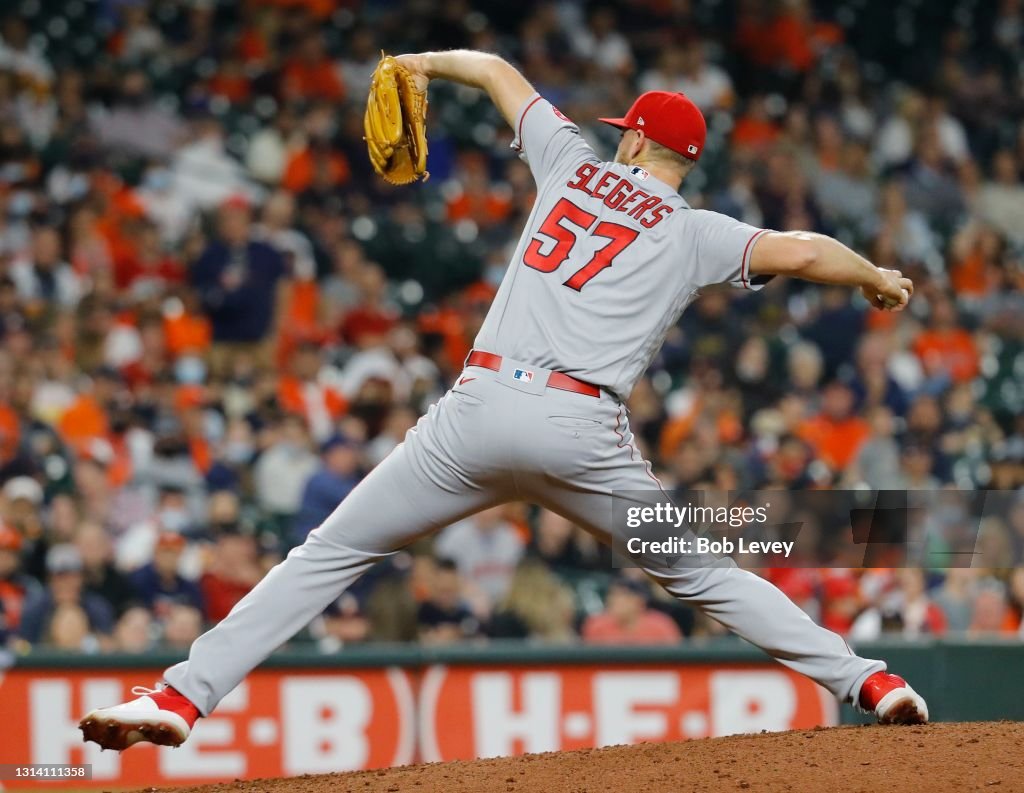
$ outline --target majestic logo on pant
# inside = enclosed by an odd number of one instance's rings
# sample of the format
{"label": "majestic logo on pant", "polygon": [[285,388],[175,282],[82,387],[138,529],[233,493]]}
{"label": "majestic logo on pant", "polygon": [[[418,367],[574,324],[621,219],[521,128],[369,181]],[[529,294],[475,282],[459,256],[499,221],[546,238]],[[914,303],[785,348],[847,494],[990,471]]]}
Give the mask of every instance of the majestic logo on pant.
{"label": "majestic logo on pant", "polygon": [[532,381],[534,374],[532,371],[520,369],[514,369],[513,378],[518,381],[528,383]]}

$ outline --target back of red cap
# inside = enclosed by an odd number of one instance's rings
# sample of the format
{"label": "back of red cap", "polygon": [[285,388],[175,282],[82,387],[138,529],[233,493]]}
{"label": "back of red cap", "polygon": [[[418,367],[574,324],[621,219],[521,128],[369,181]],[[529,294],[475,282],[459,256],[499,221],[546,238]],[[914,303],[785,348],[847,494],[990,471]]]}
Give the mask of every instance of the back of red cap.
{"label": "back of red cap", "polygon": [[651,91],[643,94],[636,100],[623,118],[604,118],[598,119],[621,129],[630,129],[643,132],[647,138],[689,159],[698,160],[704,148],[706,137],[706,122],[699,108],[684,94],[662,91]]}

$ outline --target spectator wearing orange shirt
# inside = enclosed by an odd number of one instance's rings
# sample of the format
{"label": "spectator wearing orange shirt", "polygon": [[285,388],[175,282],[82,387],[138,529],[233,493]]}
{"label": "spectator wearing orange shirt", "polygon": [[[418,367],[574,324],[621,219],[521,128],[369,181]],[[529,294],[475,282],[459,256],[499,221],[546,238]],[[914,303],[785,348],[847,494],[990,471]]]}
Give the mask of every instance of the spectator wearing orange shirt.
{"label": "spectator wearing orange shirt", "polygon": [[94,438],[105,438],[109,431],[109,421],[103,405],[92,392],[81,393],[61,416],[57,423],[57,429],[63,440],[71,447],[81,448]]}
{"label": "spectator wearing orange shirt", "polygon": [[870,435],[870,427],[862,417],[853,414],[854,395],[849,387],[838,381],[832,381],[824,388],[821,412],[801,425],[798,432],[799,436],[813,447],[819,458],[835,471],[844,470],[856,456],[861,446]]}
{"label": "spectator wearing orange shirt", "polygon": [[331,436],[336,420],[347,411],[348,405],[343,395],[335,389],[319,381],[318,377],[323,363],[319,346],[310,342],[299,345],[290,357],[289,372],[283,374],[278,382],[277,397],[280,406],[286,411],[302,416],[306,421],[311,434],[319,442]]}
{"label": "spectator wearing orange shirt", "polygon": [[773,20],[762,3],[748,2],[740,4],[736,18],[735,43],[737,50],[754,66],[769,68],[773,66],[776,58],[776,45],[764,33]]}
{"label": "spectator wearing orange shirt", "polygon": [[21,423],[17,412],[9,406],[0,402],[0,466],[5,465],[15,458],[21,438]]}
{"label": "spectator wearing orange shirt", "polygon": [[780,127],[770,116],[765,97],[758,94],[750,97],[746,105],[745,111],[737,120],[732,133],[732,143],[734,147],[757,150],[765,149],[777,140],[780,134]]}
{"label": "spectator wearing orange shirt", "polygon": [[842,31],[837,25],[817,22],[813,19],[811,6],[808,0],[789,0],[787,10],[778,16],[762,35],[775,44],[776,65],[790,71],[805,72],[813,66],[822,50],[831,45],[839,44],[842,40]]}
{"label": "spectator wearing orange shirt", "polygon": [[288,61],[284,67],[281,81],[283,94],[289,99],[313,100],[320,99],[338,103],[344,98],[345,90],[338,70],[333,62],[327,56],[322,35],[319,31],[313,31],[306,34],[297,45],[294,57]]}
{"label": "spectator wearing orange shirt", "polygon": [[954,238],[951,245],[954,262],[950,274],[950,282],[959,299],[968,298],[974,300],[978,300],[991,294],[998,286],[1000,278],[1000,265],[1005,246],[1004,240],[992,227],[979,224],[968,224]]}
{"label": "spectator wearing orange shirt", "polygon": [[234,58],[226,58],[221,64],[220,68],[209,81],[208,89],[213,96],[221,97],[234,104],[240,104],[250,100],[252,92],[252,86],[242,61]]}
{"label": "spectator wearing orange shirt", "polygon": [[678,627],[667,615],[649,608],[647,604],[648,590],[643,582],[625,578],[615,580],[608,590],[604,612],[590,616],[584,623],[581,634],[585,642],[595,644],[670,644],[679,642],[683,639]]}
{"label": "spectator wearing orange shirt", "polygon": [[482,227],[487,227],[506,221],[512,209],[511,191],[507,184],[501,183],[493,184],[489,178],[486,161],[480,153],[472,152],[461,155],[458,172],[451,184],[453,188],[447,202],[448,219],[452,222],[470,220]]}
{"label": "spectator wearing orange shirt", "polygon": [[348,162],[343,154],[333,149],[328,141],[314,137],[309,140],[307,144],[291,153],[286,162],[281,179],[281,185],[290,192],[300,194],[315,186],[321,191],[331,190],[348,181],[351,174]]}
{"label": "spectator wearing orange shirt", "polygon": [[817,60],[820,51],[828,46],[840,43],[843,39],[842,30],[836,25],[814,21],[809,0],[789,0],[782,11],[772,16],[767,15],[760,4],[752,4],[740,15],[736,32],[736,45],[753,65],[790,73],[803,73],[810,69]]}
{"label": "spectator wearing orange shirt", "polygon": [[327,19],[337,8],[340,4],[335,0],[255,0],[254,5],[278,8],[290,14],[306,14],[314,19],[322,21]]}
{"label": "spectator wearing orange shirt", "polygon": [[947,379],[956,384],[973,380],[979,373],[979,354],[973,338],[967,330],[958,325],[956,307],[948,297],[940,295],[934,299],[927,329],[919,334],[913,344],[913,350],[921,362],[928,377],[941,380]]}
{"label": "spectator wearing orange shirt", "polygon": [[272,41],[275,35],[279,20],[276,14],[269,11],[263,10],[258,15],[242,28],[236,40],[234,54],[248,67],[265,65],[270,58],[272,47]]}

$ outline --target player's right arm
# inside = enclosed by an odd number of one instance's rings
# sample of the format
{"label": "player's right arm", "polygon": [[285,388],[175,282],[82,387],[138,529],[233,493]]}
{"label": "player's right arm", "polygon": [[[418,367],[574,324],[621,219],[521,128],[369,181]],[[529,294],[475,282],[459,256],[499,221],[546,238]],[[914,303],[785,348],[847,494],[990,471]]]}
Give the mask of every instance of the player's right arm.
{"label": "player's right arm", "polygon": [[466,50],[441,51],[397,56],[397,60],[421,80],[421,88],[429,79],[443,79],[484,90],[510,126],[515,126],[518,112],[526,101],[537,91],[517,69],[499,56],[486,52]]}
{"label": "player's right arm", "polygon": [[754,277],[761,276],[786,275],[818,283],[859,288],[870,303],[878,309],[903,310],[913,292],[913,282],[899,271],[880,268],[838,241],[824,235],[803,231],[767,232],[759,237],[749,256],[749,272]]}

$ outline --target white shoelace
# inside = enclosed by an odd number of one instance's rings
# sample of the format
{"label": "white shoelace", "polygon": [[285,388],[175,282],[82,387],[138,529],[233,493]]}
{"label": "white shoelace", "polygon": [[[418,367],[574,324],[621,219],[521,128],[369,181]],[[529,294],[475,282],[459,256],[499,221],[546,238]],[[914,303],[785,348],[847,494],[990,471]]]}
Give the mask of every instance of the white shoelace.
{"label": "white shoelace", "polygon": [[135,696],[143,696],[152,695],[158,693],[162,690],[163,686],[159,684],[159,688],[151,689],[141,686],[136,686],[131,689],[131,693]]}

